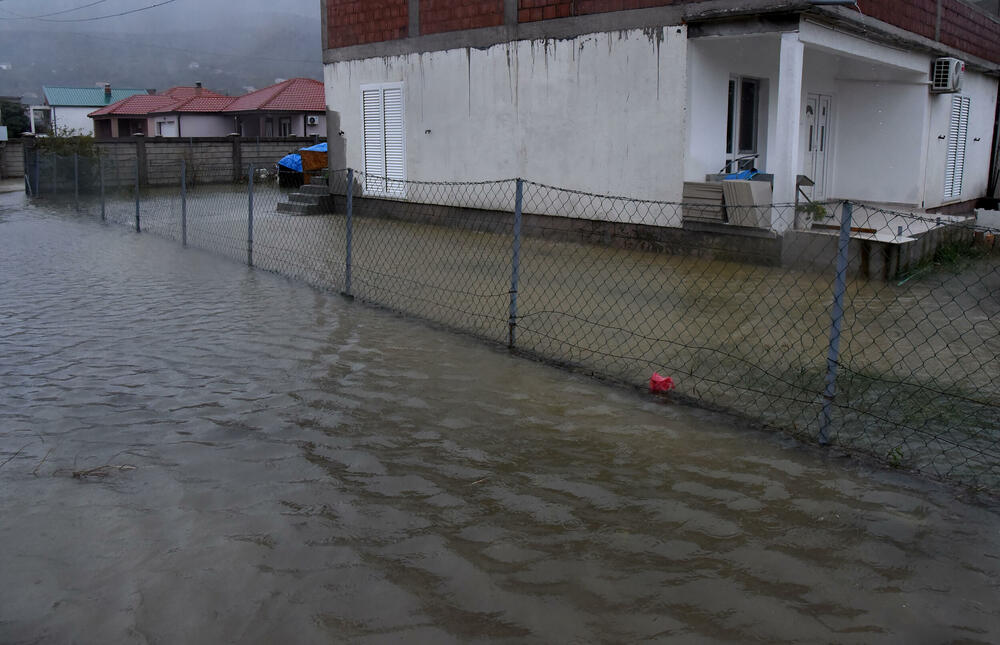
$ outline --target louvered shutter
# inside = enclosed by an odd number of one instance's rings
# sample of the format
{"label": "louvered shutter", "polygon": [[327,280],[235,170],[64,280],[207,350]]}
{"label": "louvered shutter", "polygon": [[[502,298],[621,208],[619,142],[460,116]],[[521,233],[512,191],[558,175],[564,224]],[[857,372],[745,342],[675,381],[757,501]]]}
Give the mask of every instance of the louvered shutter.
{"label": "louvered shutter", "polygon": [[405,139],[403,86],[398,84],[362,86],[362,104],[364,135],[364,151],[365,193],[401,197],[405,196]]}
{"label": "louvered shutter", "polygon": [[372,193],[381,194],[385,192],[385,160],[383,114],[382,105],[382,90],[378,88],[362,90],[362,99],[364,138],[363,147],[365,182],[364,189],[366,193]]}
{"label": "louvered shutter", "polygon": [[385,175],[387,182],[385,189],[386,193],[395,196],[405,196],[405,167],[403,91],[401,87],[392,87],[383,89],[384,115],[384,145]]}
{"label": "louvered shutter", "polygon": [[947,200],[960,198],[963,190],[965,164],[971,101],[970,97],[954,96],[952,102],[952,109],[946,156],[945,182],[943,198]]}

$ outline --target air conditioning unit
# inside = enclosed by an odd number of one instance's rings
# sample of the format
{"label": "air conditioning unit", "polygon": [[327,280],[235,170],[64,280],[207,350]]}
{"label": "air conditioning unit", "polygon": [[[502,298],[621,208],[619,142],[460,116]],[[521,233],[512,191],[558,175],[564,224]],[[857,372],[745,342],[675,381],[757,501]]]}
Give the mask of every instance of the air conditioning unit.
{"label": "air conditioning unit", "polygon": [[947,57],[943,58],[938,58],[933,61],[931,76],[931,93],[953,93],[961,91],[962,87],[962,80],[965,69],[965,65],[964,61],[954,58]]}
{"label": "air conditioning unit", "polygon": [[308,116],[307,119],[307,125],[311,126],[315,126],[319,125],[319,117],[317,116]]}

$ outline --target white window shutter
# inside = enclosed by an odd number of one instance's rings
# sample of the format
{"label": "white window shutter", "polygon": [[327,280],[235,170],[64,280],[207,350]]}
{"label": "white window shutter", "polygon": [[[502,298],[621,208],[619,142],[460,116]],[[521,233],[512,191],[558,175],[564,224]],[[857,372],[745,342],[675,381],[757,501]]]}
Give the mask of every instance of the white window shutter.
{"label": "white window shutter", "polygon": [[396,196],[405,196],[405,143],[403,93],[401,86],[383,89],[384,109],[384,143],[385,175],[388,180],[385,190],[389,194]]}
{"label": "white window shutter", "polygon": [[381,194],[385,192],[385,160],[382,97],[382,89],[362,89],[362,98],[364,141],[363,145],[365,184],[365,192]]}
{"label": "white window shutter", "polygon": [[405,123],[403,87],[401,83],[362,86],[362,110],[364,134],[364,168],[365,176],[364,191],[369,194],[398,197],[404,197],[406,192],[405,178]]}
{"label": "white window shutter", "polygon": [[952,100],[952,109],[946,156],[945,181],[943,198],[947,200],[960,198],[962,194],[964,181],[964,171],[966,156],[971,99],[964,96],[955,96]]}

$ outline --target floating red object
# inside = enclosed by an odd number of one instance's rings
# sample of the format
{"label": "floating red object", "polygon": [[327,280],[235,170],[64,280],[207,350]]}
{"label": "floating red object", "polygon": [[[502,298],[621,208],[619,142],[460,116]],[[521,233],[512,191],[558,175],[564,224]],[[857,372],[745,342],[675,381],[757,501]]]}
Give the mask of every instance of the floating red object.
{"label": "floating red object", "polygon": [[649,385],[650,392],[654,393],[661,392],[667,392],[675,389],[675,383],[671,377],[663,377],[658,373],[654,373],[650,378]]}

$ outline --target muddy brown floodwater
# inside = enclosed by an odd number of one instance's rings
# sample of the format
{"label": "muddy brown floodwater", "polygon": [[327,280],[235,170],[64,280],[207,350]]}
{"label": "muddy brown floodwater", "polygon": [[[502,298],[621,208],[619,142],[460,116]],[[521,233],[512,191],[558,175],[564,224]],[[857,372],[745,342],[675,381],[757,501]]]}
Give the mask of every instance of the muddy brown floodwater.
{"label": "muddy brown floodwater", "polygon": [[494,350],[482,344],[149,235],[26,206],[21,195],[2,195],[0,210],[0,643],[629,642],[997,642],[1000,638],[1000,514],[989,500],[969,501],[953,490],[909,475],[865,467],[773,435],[750,431],[727,417],[661,403]]}

